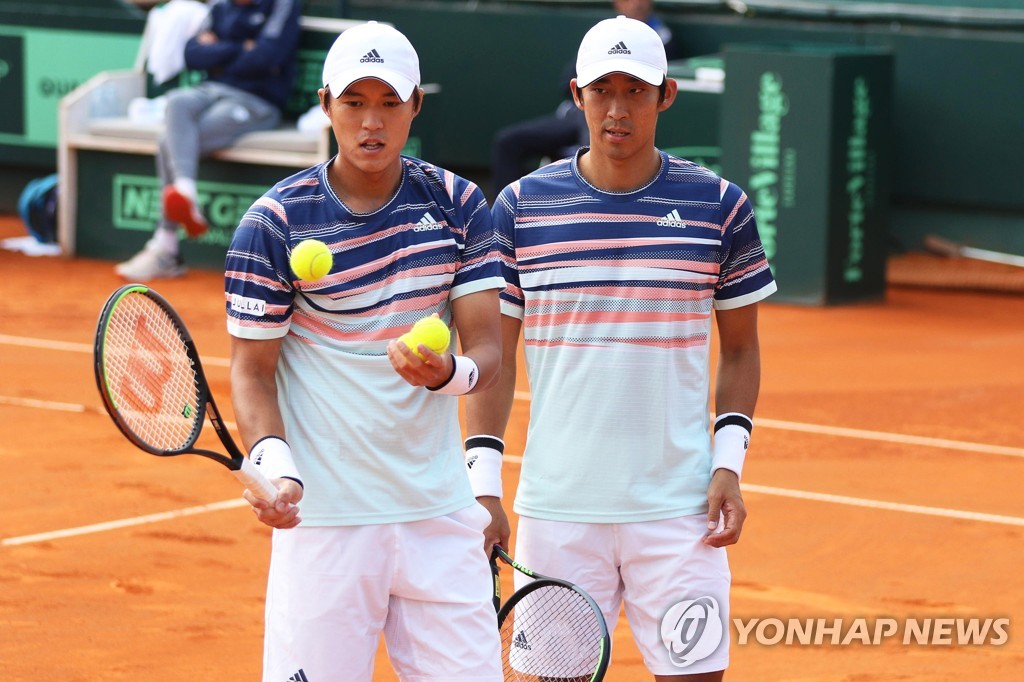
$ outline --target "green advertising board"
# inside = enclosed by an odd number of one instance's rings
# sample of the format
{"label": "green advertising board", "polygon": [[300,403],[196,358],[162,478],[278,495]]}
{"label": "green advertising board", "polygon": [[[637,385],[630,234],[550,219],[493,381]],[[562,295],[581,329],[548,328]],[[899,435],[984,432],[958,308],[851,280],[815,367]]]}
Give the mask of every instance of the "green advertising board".
{"label": "green advertising board", "polygon": [[[126,259],[142,248],[151,236],[160,217],[163,189],[155,174],[155,159],[148,155],[82,149],[78,158],[80,172],[77,186],[75,228],[75,255],[106,260],[118,261]],[[294,167],[229,162],[207,158],[202,161],[197,185],[199,206],[209,223],[209,231],[198,239],[186,239],[182,230],[182,254],[189,266],[217,270],[222,269],[226,252],[236,227],[249,207],[273,185],[297,172]],[[418,138],[410,137],[402,153],[415,156],[422,144]]]}
{"label": "green advertising board", "polygon": [[818,305],[882,298],[885,291],[885,265],[888,231],[892,69],[892,57],[883,51],[835,46],[791,45],[783,46],[730,46],[725,53],[726,85],[722,107],[723,175],[743,187],[749,196],[764,246],[779,288],[774,301]]}
{"label": "green advertising board", "polygon": [[61,98],[82,83],[103,70],[132,68],[141,38],[133,34],[62,30],[0,25],[0,101],[6,103],[0,109],[0,161],[4,160],[6,147],[26,147],[52,150],[56,147],[58,134],[58,105]]}
{"label": "green advertising board", "polygon": [[[137,252],[152,235],[160,215],[162,193],[152,156],[95,151],[82,151],[79,158],[80,168],[88,171],[80,173],[77,192],[76,255],[109,260],[123,260]],[[252,164],[245,164],[241,173],[239,165],[206,158],[202,164],[197,186],[200,206],[210,225],[209,231],[199,239],[182,239],[182,253],[189,266],[222,269],[226,251],[239,220],[252,203],[277,182],[294,173],[296,169]]]}

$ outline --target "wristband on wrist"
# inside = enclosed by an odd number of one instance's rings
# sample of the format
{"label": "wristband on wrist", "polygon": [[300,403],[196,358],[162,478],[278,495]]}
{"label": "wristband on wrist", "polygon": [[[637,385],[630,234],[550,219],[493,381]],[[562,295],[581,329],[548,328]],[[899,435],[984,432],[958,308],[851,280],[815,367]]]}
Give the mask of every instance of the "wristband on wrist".
{"label": "wristband on wrist", "polygon": [[276,436],[266,436],[255,443],[250,451],[249,458],[267,479],[286,478],[293,480],[304,487],[291,453],[289,445],[282,439]]}
{"label": "wristband on wrist", "polygon": [[501,499],[502,495],[501,468],[504,443],[500,438],[493,436],[473,436],[465,440],[465,459],[467,471],[474,497],[491,496]]}
{"label": "wristband on wrist", "polygon": [[427,387],[428,390],[443,394],[460,396],[470,392],[476,384],[479,376],[479,371],[475,362],[467,356],[459,356],[452,354],[453,365],[452,372],[446,381],[439,386]]}
{"label": "wristband on wrist", "polygon": [[714,433],[712,447],[712,476],[716,470],[724,468],[735,473],[740,478],[753,427],[752,419],[740,413],[726,413],[717,417],[714,424]]}

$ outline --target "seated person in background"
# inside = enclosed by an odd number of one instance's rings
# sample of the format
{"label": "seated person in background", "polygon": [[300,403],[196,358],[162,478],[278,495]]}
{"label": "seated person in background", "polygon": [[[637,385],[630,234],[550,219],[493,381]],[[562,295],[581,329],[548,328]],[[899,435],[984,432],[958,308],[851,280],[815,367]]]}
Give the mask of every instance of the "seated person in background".
{"label": "seated person in background", "polygon": [[180,224],[191,238],[205,234],[208,224],[200,209],[196,183],[199,158],[231,145],[244,133],[275,128],[279,123],[296,74],[301,0],[211,0],[209,13],[199,32],[185,47],[185,67],[206,72],[205,80],[193,87],[174,89],[168,93],[165,123],[156,157],[158,176],[163,187],[161,218],[152,237],[141,252],[115,267],[116,273],[127,280],[140,281],[181,276],[186,271],[179,250],[177,229]]}
{"label": "seated person in background", "polygon": [[[561,158],[572,155],[579,146],[589,144],[589,135],[583,112],[576,107],[568,83],[575,75],[575,63],[571,63],[561,79],[565,98],[552,113],[508,126],[497,132],[492,151],[492,193],[495,197],[503,188],[532,169],[525,166],[529,162],[535,163],[541,157]],[[654,13],[653,0],[612,0],[614,14],[642,21],[655,30],[661,38],[669,59],[676,57],[676,50],[671,31]]]}

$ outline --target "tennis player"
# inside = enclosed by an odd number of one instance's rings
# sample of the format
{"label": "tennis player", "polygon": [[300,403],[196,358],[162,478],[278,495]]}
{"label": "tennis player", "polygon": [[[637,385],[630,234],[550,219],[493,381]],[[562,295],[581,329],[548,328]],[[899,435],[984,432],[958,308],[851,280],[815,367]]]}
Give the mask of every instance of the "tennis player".
{"label": "tennis player", "polygon": [[[658,34],[640,21],[620,17],[599,22],[583,38],[571,87],[589,126],[590,144],[575,155],[537,170],[504,188],[492,209],[507,285],[501,296],[504,349],[503,372],[497,388],[469,397],[467,454],[474,491],[495,516],[490,529],[500,541],[508,522],[499,503],[502,441],[514,395],[516,347],[523,335],[531,395],[530,424],[514,509],[519,515],[515,558],[537,571],[575,581],[598,601],[610,628],[614,628],[622,604],[645,664],[656,680],[720,680],[728,663],[730,573],[725,546],[737,542],[745,517],[739,482],[759,387],[757,303],[776,290],[746,195],[739,187],[690,162],[658,150],[654,144],[658,115],[672,105],[677,93]],[[713,319],[717,325],[719,352],[714,406],[718,418],[710,424],[710,362]]]}
{"label": "tennis player", "polygon": [[[264,681],[370,682],[380,635],[385,637],[391,662],[402,680],[495,682],[502,679],[489,568],[482,546],[489,513],[476,503],[464,470],[457,396],[491,385],[500,368],[499,291],[503,288],[487,203],[478,187],[446,170],[400,154],[423,100],[417,54],[403,33],[371,21],[343,32],[327,54],[319,97],[340,148],[335,158],[282,180],[253,205],[239,224],[225,262],[228,328],[232,338],[231,382],[237,422],[253,462],[279,486],[279,501],[272,507],[245,493],[260,521],[274,527],[266,606]],[[462,355],[427,353],[422,360],[396,339],[419,318],[436,313],[458,331]],[[290,249],[306,238],[326,242],[335,255],[331,272],[317,281],[299,281],[289,267]]]}

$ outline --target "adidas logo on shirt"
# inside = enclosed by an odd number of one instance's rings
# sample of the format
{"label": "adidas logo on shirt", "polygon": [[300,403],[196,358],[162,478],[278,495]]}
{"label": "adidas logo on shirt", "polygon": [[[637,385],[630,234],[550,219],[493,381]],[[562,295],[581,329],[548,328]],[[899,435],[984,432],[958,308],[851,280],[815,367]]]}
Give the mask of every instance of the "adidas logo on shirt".
{"label": "adidas logo on shirt", "polygon": [[687,227],[686,223],[682,220],[678,210],[673,209],[671,212],[661,219],[656,222],[657,226],[683,228]]}
{"label": "adidas logo on shirt", "polygon": [[418,222],[417,224],[413,226],[413,230],[418,232],[427,231],[438,230],[442,229],[442,225],[433,219],[428,211]]}
{"label": "adidas logo on shirt", "polygon": [[376,49],[373,49],[360,59],[360,63],[384,63],[383,58],[379,54]]}
{"label": "adidas logo on shirt", "polygon": [[528,642],[524,631],[520,631],[514,638],[514,646],[519,649],[528,650],[532,650],[532,646]]}
{"label": "adidas logo on shirt", "polygon": [[305,674],[303,669],[299,669],[298,671],[288,678],[286,682],[310,682]]}
{"label": "adidas logo on shirt", "polygon": [[613,46],[608,52],[609,55],[616,54],[631,54],[631,50],[628,49],[624,42],[620,41],[620,42]]}

